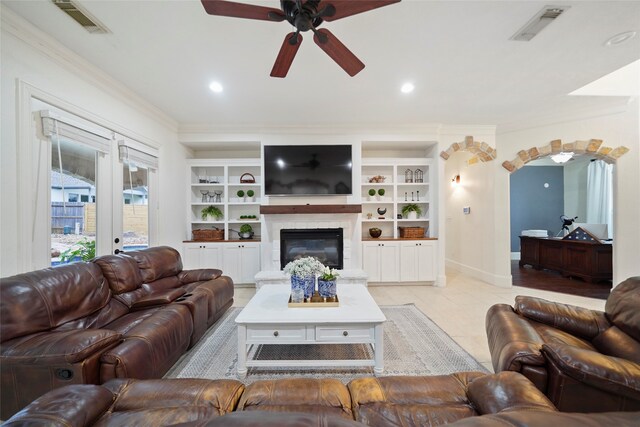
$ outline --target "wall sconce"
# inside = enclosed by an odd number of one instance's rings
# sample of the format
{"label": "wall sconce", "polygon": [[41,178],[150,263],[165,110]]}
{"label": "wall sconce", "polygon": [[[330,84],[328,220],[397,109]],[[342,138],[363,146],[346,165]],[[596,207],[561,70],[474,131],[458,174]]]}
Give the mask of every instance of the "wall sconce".
{"label": "wall sconce", "polygon": [[458,174],[455,176],[454,176],[451,182],[453,183],[451,184],[455,186],[460,184],[460,175]]}

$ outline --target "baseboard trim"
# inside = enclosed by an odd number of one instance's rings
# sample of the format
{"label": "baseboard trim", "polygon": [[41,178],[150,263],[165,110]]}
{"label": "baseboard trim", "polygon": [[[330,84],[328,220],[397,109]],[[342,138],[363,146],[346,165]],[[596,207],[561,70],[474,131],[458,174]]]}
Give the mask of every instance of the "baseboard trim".
{"label": "baseboard trim", "polygon": [[512,288],[512,279],[511,275],[506,276],[498,275],[479,269],[461,263],[450,259],[445,259],[446,268],[450,268],[477,279],[497,287],[506,288]]}

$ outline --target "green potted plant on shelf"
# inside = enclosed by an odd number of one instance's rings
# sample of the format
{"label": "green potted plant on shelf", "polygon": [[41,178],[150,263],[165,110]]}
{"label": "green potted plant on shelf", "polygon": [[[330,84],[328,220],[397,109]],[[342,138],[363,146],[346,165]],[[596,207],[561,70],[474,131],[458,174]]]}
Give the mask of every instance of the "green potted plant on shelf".
{"label": "green potted plant on shelf", "polygon": [[415,219],[422,214],[422,211],[419,205],[415,204],[408,204],[403,207],[401,211],[403,216],[408,219]]}
{"label": "green potted plant on shelf", "polygon": [[223,217],[223,213],[222,212],[218,207],[211,205],[210,206],[203,208],[201,212],[201,216],[203,221],[206,221],[210,215],[214,220],[217,220]]}
{"label": "green potted plant on shelf", "polygon": [[254,233],[251,225],[247,224],[242,224],[240,228],[239,235],[240,239],[250,239],[253,237]]}
{"label": "green potted plant on shelf", "polygon": [[380,190],[379,188],[377,192],[380,200],[383,200],[385,193],[385,189],[381,188]]}
{"label": "green potted plant on shelf", "polygon": [[372,188],[373,189],[369,189],[368,192],[369,199],[370,201],[374,200],[374,197],[376,193],[376,190]]}
{"label": "green potted plant on shelf", "polygon": [[245,193],[243,190],[238,190],[236,194],[240,201],[244,201]]}
{"label": "green potted plant on shelf", "polygon": [[254,201],[254,197],[255,193],[254,190],[250,189],[251,190],[248,190],[246,194],[249,199],[249,201],[253,202]]}

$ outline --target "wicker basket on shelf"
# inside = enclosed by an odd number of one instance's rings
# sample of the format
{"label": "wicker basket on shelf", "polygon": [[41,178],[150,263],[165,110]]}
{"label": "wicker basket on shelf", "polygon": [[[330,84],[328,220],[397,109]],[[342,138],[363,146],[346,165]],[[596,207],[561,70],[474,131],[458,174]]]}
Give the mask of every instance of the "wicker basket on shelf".
{"label": "wicker basket on shelf", "polygon": [[240,182],[243,183],[255,183],[255,176],[250,173],[244,173],[240,178]]}
{"label": "wicker basket on shelf", "polygon": [[220,229],[193,229],[192,232],[194,241],[216,241],[224,239],[224,230]]}
{"label": "wicker basket on shelf", "polygon": [[399,234],[401,238],[423,238],[425,234],[425,228],[423,227],[399,227]]}

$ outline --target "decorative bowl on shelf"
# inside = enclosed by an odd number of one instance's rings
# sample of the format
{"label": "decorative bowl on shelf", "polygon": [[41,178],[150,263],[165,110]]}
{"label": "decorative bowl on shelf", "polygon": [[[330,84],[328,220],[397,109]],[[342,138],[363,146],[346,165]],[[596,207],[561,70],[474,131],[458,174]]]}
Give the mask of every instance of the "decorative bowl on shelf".
{"label": "decorative bowl on shelf", "polygon": [[370,236],[373,238],[378,238],[381,236],[382,232],[382,230],[378,228],[370,228],[369,231]]}

